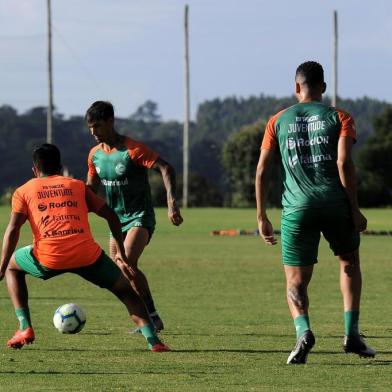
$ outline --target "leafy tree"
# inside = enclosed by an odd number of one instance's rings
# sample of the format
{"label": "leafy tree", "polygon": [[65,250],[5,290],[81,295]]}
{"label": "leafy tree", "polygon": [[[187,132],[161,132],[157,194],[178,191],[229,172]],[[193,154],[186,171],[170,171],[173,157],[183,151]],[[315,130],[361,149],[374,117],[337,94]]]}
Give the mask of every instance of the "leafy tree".
{"label": "leafy tree", "polygon": [[359,200],[362,206],[390,205],[392,201],[392,105],[385,112],[374,120],[374,134],[369,138],[360,152],[358,158],[358,162],[360,171]]}
{"label": "leafy tree", "polygon": [[[230,200],[227,201],[229,205],[235,207],[255,207],[255,193],[254,189],[255,173],[260,151],[261,142],[264,133],[265,125],[265,121],[260,121],[252,125],[245,126],[231,136],[224,145],[222,158],[230,191]],[[268,201],[270,205],[276,206],[280,206],[280,201],[282,186],[280,168],[277,162],[272,167],[273,174],[271,179],[270,190]]]}
{"label": "leafy tree", "polygon": [[150,100],[148,100],[138,108],[135,113],[131,115],[130,119],[134,121],[141,121],[147,123],[155,123],[160,121],[161,117],[158,113],[158,104]]}
{"label": "leafy tree", "polygon": [[[196,173],[190,173],[189,180],[189,184],[188,207],[205,207],[222,206],[222,196],[218,188],[206,178]],[[149,179],[151,188],[153,204],[156,206],[167,206],[167,202],[166,193],[161,176],[160,174],[154,171],[149,171]],[[178,190],[177,188],[178,201],[182,201],[182,186],[183,184],[181,175],[177,179]]]}

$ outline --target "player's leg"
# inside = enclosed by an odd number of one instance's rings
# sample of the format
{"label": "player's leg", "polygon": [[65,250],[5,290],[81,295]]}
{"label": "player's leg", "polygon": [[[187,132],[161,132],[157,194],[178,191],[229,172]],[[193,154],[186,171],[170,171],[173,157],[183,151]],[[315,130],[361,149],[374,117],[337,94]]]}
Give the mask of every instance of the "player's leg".
{"label": "player's leg", "polygon": [[155,331],[154,325],[150,321],[147,310],[144,303],[139,296],[134,290],[123,274],[120,274],[116,282],[109,290],[118,297],[121,302],[126,306],[130,316],[137,326],[147,341],[149,349],[155,352],[169,351],[170,349],[160,340]]}
{"label": "player's leg", "polygon": [[[138,261],[142,253],[149,242],[150,238],[150,233],[145,227],[132,227],[127,233],[124,240],[124,246],[128,263],[132,268],[135,273],[134,279],[131,282],[133,287],[139,294],[145,303],[150,316],[153,321],[156,328],[159,331],[163,329],[163,323],[158,314],[156,309],[146,276],[138,267]],[[111,258],[115,255],[116,247],[113,240],[111,238],[110,245]]]}
{"label": "player's leg", "polygon": [[310,210],[302,210],[290,213],[283,212],[282,217],[282,251],[284,268],[286,280],[286,292],[287,300],[290,312],[293,319],[296,332],[296,344],[289,356],[287,362],[289,364],[302,364],[306,363],[308,354],[315,343],[315,338],[310,328],[310,324],[308,311],[309,307],[308,288],[312,275],[314,265],[317,261],[317,253],[320,236],[320,233],[316,224],[317,218],[317,212]]}
{"label": "player's leg", "polygon": [[31,247],[29,246],[17,250],[17,252],[12,256],[5,275],[6,276],[7,288],[14,307],[16,316],[19,322],[19,328],[11,339],[7,343],[8,346],[12,348],[22,348],[23,345],[33,343],[35,336],[32,326],[28,302],[28,291],[26,283],[26,273],[30,272],[28,268],[34,268],[34,261],[32,260]]}
{"label": "player's leg", "polygon": [[149,347],[152,351],[169,351],[169,348],[162,343],[156,334],[154,327],[151,323],[144,303],[140,297],[132,287],[129,281],[121,271],[121,269],[103,252],[96,262],[89,266],[75,269],[70,271],[82,276],[85,279],[97,285],[102,288],[105,288],[112,292],[126,307],[131,318],[140,329],[140,331],[147,340]]}
{"label": "player's leg", "polygon": [[310,327],[308,313],[309,304],[308,293],[308,288],[313,272],[313,265],[305,266],[293,266],[285,265],[284,268],[286,279],[286,289],[287,301],[292,318],[293,318],[296,330],[297,338],[301,336],[306,330],[310,330]]}
{"label": "player's leg", "polygon": [[376,353],[364,340],[359,331],[359,324],[360,304],[362,284],[362,278],[359,255],[359,250],[357,250],[338,256],[340,264],[340,286],[343,298],[344,310],[344,316],[345,336],[343,346],[344,351],[347,353],[351,352],[359,354],[361,356],[374,357]]}
{"label": "player's leg", "polygon": [[324,236],[329,243],[330,247],[338,258],[340,265],[340,287],[343,298],[345,335],[343,347],[345,352],[353,352],[365,356],[374,356],[376,352],[367,345],[359,333],[359,317],[362,282],[359,253],[360,239],[359,233],[355,231],[352,219],[351,211],[347,203],[323,209],[323,232]]}

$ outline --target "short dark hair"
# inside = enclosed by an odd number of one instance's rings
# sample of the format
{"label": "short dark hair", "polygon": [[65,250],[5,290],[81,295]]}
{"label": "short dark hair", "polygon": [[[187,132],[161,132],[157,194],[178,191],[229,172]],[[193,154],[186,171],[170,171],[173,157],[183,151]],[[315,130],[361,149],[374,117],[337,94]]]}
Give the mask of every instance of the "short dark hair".
{"label": "short dark hair", "polygon": [[114,110],[113,106],[110,102],[106,101],[95,101],[88,109],[85,116],[86,121],[98,121],[102,120],[106,121],[111,118],[114,118]]}
{"label": "short dark hair", "polygon": [[308,61],[299,65],[296,71],[296,79],[298,76],[303,78],[306,85],[311,89],[317,87],[324,82],[324,71],[322,66],[318,62],[312,61]]}
{"label": "short dark hair", "polygon": [[52,175],[58,173],[61,168],[61,155],[59,149],[55,145],[46,143],[38,147],[33,151],[33,162],[34,166],[44,174],[48,175]]}

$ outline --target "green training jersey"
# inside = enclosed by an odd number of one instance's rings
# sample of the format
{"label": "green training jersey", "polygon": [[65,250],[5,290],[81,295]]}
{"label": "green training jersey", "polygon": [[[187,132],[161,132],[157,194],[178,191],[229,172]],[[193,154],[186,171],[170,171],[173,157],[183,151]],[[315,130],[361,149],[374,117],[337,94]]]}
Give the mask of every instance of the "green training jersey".
{"label": "green training jersey", "polygon": [[147,222],[148,226],[155,226],[155,217],[151,199],[151,192],[148,177],[147,169],[152,168],[159,156],[158,154],[143,144],[135,141],[125,136],[121,146],[110,150],[102,143],[91,149],[88,159],[88,176],[94,176],[98,175],[105,190],[108,205],[115,211],[119,218],[124,230],[128,229],[132,221]]}
{"label": "green training jersey", "polygon": [[279,148],[283,169],[284,192],[282,198],[282,204],[286,211],[310,207],[320,207],[324,205],[337,204],[348,198],[342,186],[337,166],[337,153],[338,141],[340,137],[352,137],[355,141],[356,135],[354,122],[351,116],[342,110],[327,106],[319,102],[312,102],[308,103],[299,103],[281,111],[271,118],[267,124],[262,145],[263,149],[272,149]]}

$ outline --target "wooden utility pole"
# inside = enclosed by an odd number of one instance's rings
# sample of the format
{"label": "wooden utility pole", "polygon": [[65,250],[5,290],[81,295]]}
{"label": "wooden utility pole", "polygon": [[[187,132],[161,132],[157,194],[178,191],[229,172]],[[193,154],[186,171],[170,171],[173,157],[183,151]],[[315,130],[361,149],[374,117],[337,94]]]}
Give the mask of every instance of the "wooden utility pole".
{"label": "wooden utility pole", "polygon": [[47,120],[47,135],[46,139],[47,143],[52,143],[53,139],[53,93],[52,70],[52,47],[51,14],[51,0],[47,0],[47,17],[48,39],[48,49],[47,53],[48,67],[48,97]]}
{"label": "wooden utility pole", "polygon": [[337,12],[338,11],[334,10],[333,17],[334,32],[333,49],[333,85],[332,98],[331,103],[333,107],[336,107],[337,102],[338,80],[338,25],[338,17]]}
{"label": "wooden utility pole", "polygon": [[183,194],[182,207],[187,209],[188,205],[188,193],[189,185],[188,187],[189,171],[189,130],[190,108],[190,104],[189,81],[190,80],[189,73],[189,42],[188,19],[188,5],[185,5],[184,20],[185,46],[185,114],[183,136]]}

